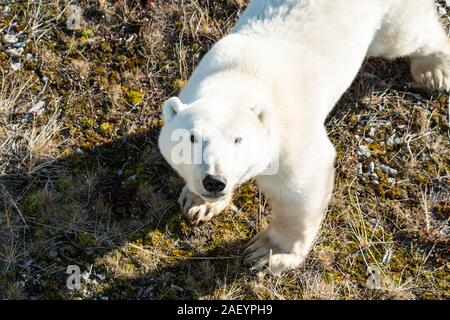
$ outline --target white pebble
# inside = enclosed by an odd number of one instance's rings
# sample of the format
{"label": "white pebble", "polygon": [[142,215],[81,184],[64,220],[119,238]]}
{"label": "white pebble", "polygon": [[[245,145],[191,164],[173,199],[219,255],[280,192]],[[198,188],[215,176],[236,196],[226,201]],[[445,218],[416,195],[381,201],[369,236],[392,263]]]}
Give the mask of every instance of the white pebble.
{"label": "white pebble", "polygon": [[76,30],[80,29],[82,17],[81,16],[81,9],[79,6],[75,5],[71,5],[69,8],[69,15],[66,21],[66,26],[68,30]]}
{"label": "white pebble", "polygon": [[369,171],[370,175],[372,173],[374,173],[375,169],[375,164],[372,160],[372,162],[370,162],[369,167]]}
{"label": "white pebble", "polygon": [[372,138],[375,136],[376,129],[373,127],[371,127],[368,132],[368,136]]}
{"label": "white pebble", "polygon": [[28,112],[31,113],[38,115],[40,115],[44,110],[45,102],[41,100],[35,104]]}
{"label": "white pebble", "polygon": [[397,170],[389,166],[382,164],[380,164],[380,168],[382,171],[384,173],[392,175],[396,175],[398,172]]}
{"label": "white pebble", "polygon": [[22,65],[21,64],[20,62],[11,62],[11,69],[14,71],[16,71],[20,69]]}
{"label": "white pebble", "polygon": [[11,56],[17,57],[21,56],[24,51],[24,49],[22,48],[10,48],[4,51],[6,52],[6,53]]}
{"label": "white pebble", "polygon": [[402,139],[395,133],[386,141],[387,144],[392,146],[393,145],[397,145],[402,143]]}
{"label": "white pebble", "polygon": [[371,156],[371,153],[368,147],[363,145],[360,145],[358,148],[358,154],[361,155],[362,155],[368,158]]}
{"label": "white pebble", "polygon": [[11,47],[16,48],[21,48],[25,47],[26,43],[25,45],[25,42],[17,42],[11,45],[13,46]]}
{"label": "white pebble", "polygon": [[13,44],[19,41],[17,37],[13,35],[5,35],[3,38],[4,41],[9,44]]}
{"label": "white pebble", "polygon": [[363,167],[361,163],[358,163],[357,168],[357,172],[360,176],[361,175],[363,174]]}

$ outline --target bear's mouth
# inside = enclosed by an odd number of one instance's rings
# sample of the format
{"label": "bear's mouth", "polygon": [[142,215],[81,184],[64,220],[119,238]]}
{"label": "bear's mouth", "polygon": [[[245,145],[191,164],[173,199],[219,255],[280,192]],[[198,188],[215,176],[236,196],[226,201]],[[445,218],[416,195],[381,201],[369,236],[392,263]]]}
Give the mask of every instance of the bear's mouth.
{"label": "bear's mouth", "polygon": [[210,200],[217,201],[225,197],[226,194],[224,193],[204,193],[200,195],[206,200]]}

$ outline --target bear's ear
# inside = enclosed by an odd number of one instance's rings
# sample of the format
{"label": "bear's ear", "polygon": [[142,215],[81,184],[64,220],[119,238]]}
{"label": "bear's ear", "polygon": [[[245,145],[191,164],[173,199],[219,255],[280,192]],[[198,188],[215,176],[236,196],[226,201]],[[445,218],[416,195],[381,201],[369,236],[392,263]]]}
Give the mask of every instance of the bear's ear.
{"label": "bear's ear", "polygon": [[264,105],[262,104],[256,104],[251,108],[252,112],[254,112],[261,124],[266,125],[266,120],[267,122],[266,115],[266,109]]}
{"label": "bear's ear", "polygon": [[186,108],[186,105],[182,103],[178,97],[173,97],[165,101],[163,108],[163,115],[164,121],[168,122],[176,116],[176,114]]}

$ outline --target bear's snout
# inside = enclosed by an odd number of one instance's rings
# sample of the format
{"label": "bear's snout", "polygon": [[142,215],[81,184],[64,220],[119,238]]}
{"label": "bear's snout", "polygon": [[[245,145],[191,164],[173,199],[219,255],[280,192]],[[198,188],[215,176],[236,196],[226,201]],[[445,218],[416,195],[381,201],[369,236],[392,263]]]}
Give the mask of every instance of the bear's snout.
{"label": "bear's snout", "polygon": [[220,192],[224,190],[226,186],[226,180],[224,177],[220,176],[207,175],[202,181],[203,186],[205,190],[212,193],[216,193]]}

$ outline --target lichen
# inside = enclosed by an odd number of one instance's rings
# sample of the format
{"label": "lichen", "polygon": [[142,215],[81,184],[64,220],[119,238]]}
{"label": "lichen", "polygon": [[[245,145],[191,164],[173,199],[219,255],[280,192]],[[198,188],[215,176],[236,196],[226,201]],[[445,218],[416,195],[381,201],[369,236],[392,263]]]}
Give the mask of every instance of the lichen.
{"label": "lichen", "polygon": [[141,102],[142,102],[143,98],[142,93],[136,90],[130,90],[126,93],[126,97],[125,97],[127,102],[133,105],[135,105]]}

